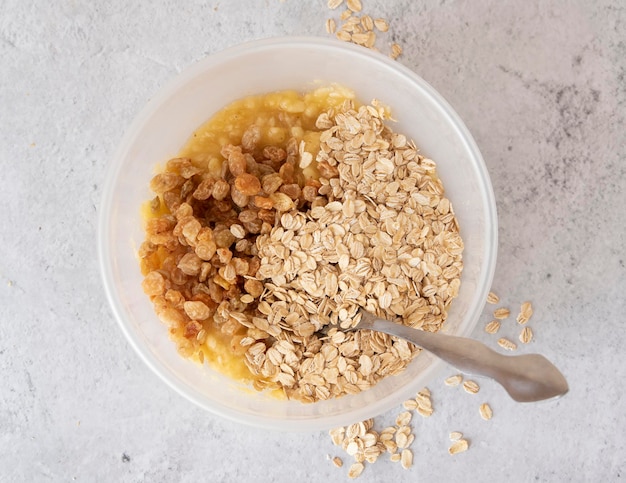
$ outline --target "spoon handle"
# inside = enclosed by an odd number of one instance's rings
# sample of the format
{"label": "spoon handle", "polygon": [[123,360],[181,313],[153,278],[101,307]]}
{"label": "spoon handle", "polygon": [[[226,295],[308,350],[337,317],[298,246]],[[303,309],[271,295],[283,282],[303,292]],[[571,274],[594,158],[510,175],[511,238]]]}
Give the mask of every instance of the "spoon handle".
{"label": "spoon handle", "polygon": [[564,395],[568,390],[568,385],[563,375],[549,360],[538,354],[507,356],[497,353],[479,341],[461,337],[423,331],[364,314],[363,319],[358,328],[375,330],[403,338],[425,349],[465,373],[489,377],[500,383],[514,400],[521,402],[538,401]]}

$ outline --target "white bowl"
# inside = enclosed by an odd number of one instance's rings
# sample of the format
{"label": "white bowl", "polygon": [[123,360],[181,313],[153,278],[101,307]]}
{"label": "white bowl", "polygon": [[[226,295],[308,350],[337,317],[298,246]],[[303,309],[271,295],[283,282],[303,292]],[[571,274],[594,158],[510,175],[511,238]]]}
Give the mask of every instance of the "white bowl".
{"label": "white bowl", "polygon": [[231,101],[250,95],[285,89],[308,90],[321,84],[338,83],[354,90],[363,103],[375,98],[390,106],[395,119],[394,130],[415,140],[422,153],[437,162],[439,175],[456,212],[465,246],[463,271],[459,296],[453,302],[443,330],[451,334],[469,335],[477,323],[492,281],[497,251],[497,218],[494,198],[488,174],[477,146],[463,123],[447,102],[427,83],[401,64],[370,50],[337,41],[314,38],[278,38],[247,43],[213,55],[191,66],[153,97],[131,125],[110,165],[100,210],[98,250],[102,275],[107,296],[120,326],[133,347],[150,368],[167,384],[194,403],[216,414],[237,421],[262,427],[285,430],[322,430],[369,418],[395,407],[429,383],[444,363],[424,351],[399,375],[386,378],[369,390],[358,394],[312,404],[277,400],[179,356],[165,326],[155,317],[152,304],[141,288],[141,275],[135,250],[144,239],[139,205],[151,197],[149,182],[156,166],[175,156],[194,130]]}

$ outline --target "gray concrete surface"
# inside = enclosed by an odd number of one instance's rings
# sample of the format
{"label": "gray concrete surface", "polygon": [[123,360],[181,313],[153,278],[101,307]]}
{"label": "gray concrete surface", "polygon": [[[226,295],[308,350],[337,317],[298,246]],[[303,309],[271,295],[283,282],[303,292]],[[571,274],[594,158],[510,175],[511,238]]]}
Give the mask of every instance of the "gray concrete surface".
{"label": "gray concrete surface", "polygon": [[[325,456],[343,455],[324,433],[284,434],[253,429],[213,417],[171,391],[140,361],[122,335],[104,299],[96,256],[96,223],[102,183],[109,160],[129,123],[151,95],[193,61],[242,41],[278,35],[326,35],[323,24],[329,14],[325,1],[270,0],[111,2],[4,0],[0,3],[0,431],[0,481],[303,482],[346,481],[347,467],[335,469]],[[558,402],[519,406],[487,381],[477,397],[433,383],[434,416],[415,420],[414,467],[407,471],[384,458],[364,471],[362,482],[405,481],[620,481],[626,477],[624,315],[626,311],[626,250],[624,216],[626,201],[626,7],[623,1],[386,1],[362,0],[368,13],[390,19],[390,34],[405,50],[399,61],[418,73],[448,99],[469,127],[484,155],[494,186],[499,213],[499,255],[494,288],[511,308],[525,300],[533,300],[535,343],[521,350],[542,352],[557,363],[570,380],[571,392]],[[468,453],[448,456],[448,431],[460,430],[472,441]],[[478,418],[478,403],[490,402],[495,414],[489,423]],[[473,335],[494,345],[481,328],[491,318],[487,309]],[[503,333],[514,338],[517,328],[511,322]],[[377,419],[381,424],[394,418],[394,411]]]}

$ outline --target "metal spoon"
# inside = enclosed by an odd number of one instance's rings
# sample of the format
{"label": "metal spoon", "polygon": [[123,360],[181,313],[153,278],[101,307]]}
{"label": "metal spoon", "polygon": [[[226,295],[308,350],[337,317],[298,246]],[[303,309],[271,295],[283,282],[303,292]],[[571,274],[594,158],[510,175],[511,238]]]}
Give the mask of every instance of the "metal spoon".
{"label": "metal spoon", "polygon": [[550,361],[538,354],[507,356],[495,352],[482,343],[472,339],[423,331],[381,319],[361,308],[361,321],[350,330],[368,329],[393,335],[407,340],[430,352],[465,373],[489,377],[497,381],[516,402],[533,402],[558,397],[567,393],[569,389],[566,379]]}

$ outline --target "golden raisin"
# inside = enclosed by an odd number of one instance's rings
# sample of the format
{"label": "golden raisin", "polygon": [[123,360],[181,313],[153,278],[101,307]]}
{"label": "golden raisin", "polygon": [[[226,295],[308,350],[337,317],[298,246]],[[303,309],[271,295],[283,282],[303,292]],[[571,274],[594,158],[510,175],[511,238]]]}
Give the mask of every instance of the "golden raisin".
{"label": "golden raisin", "polygon": [[302,195],[303,199],[309,202],[310,202],[314,201],[317,196],[318,191],[316,187],[312,186],[305,186],[302,190]]}
{"label": "golden raisin", "polygon": [[230,185],[226,181],[222,179],[218,179],[215,183],[213,187],[212,194],[213,198],[220,201],[224,199],[228,195],[230,191]]}
{"label": "golden raisin", "polygon": [[165,291],[165,281],[163,277],[160,273],[156,271],[152,271],[145,277],[142,283],[142,287],[145,293],[150,296],[162,295]]}
{"label": "golden raisin", "polygon": [[249,202],[249,196],[243,193],[235,186],[231,188],[231,199],[238,207],[243,208],[247,206]]}
{"label": "golden raisin", "polygon": [[180,196],[181,200],[185,199],[194,191],[195,187],[194,183],[192,180],[188,179],[182,186],[180,192]]}
{"label": "golden raisin", "polygon": [[215,183],[214,179],[209,177],[203,180],[197,187],[193,194],[193,197],[199,200],[205,200],[211,197],[213,191],[213,187]]}
{"label": "golden raisin", "polygon": [[152,213],[157,213],[159,210],[161,205],[161,201],[158,195],[157,197],[156,195],[150,203],[150,208]]}
{"label": "golden raisin", "polygon": [[159,319],[165,324],[169,327],[174,328],[182,327],[186,323],[185,316],[179,311],[172,307],[166,307],[156,311]]}
{"label": "golden raisin", "polygon": [[244,288],[246,292],[253,296],[254,298],[258,298],[262,293],[264,289],[263,285],[260,281],[251,279],[247,279],[244,284]]}
{"label": "golden raisin", "polygon": [[162,194],[175,188],[180,184],[182,184],[182,178],[174,173],[166,173],[168,172],[158,174],[151,179],[150,186],[151,190],[158,194]]}
{"label": "golden raisin", "polygon": [[210,317],[211,313],[210,309],[207,305],[200,301],[186,301],[183,305],[185,313],[192,319],[200,320],[204,320]]}
{"label": "golden raisin", "polygon": [[192,164],[190,158],[174,158],[167,161],[166,166],[166,170],[170,172],[177,172],[179,173],[182,168],[191,166]]}
{"label": "golden raisin", "polygon": [[294,138],[290,138],[287,143],[286,147],[286,151],[287,155],[292,156],[296,156],[298,153],[298,141]]}
{"label": "golden raisin", "polygon": [[231,262],[234,268],[237,275],[243,276],[247,275],[249,269],[249,265],[248,261],[242,258],[238,257],[231,258]]}
{"label": "golden raisin", "polygon": [[248,153],[247,152],[244,156],[246,163],[246,171],[251,174],[258,178],[260,177],[260,166],[252,155]]}
{"label": "golden raisin", "polygon": [[217,250],[217,254],[219,258],[220,263],[224,265],[229,263],[231,261],[232,257],[232,252],[227,248],[220,248]]}
{"label": "golden raisin", "polygon": [[268,210],[273,208],[274,207],[274,203],[273,202],[270,198],[258,196],[254,196],[254,205],[261,209],[265,209]]}
{"label": "golden raisin", "polygon": [[170,212],[175,212],[178,207],[179,207],[181,202],[180,197],[180,192],[176,190],[172,191],[168,191],[162,194],[164,203]]}
{"label": "golden raisin", "polygon": [[257,211],[248,209],[249,210],[244,210],[239,213],[238,218],[242,223],[250,222],[256,220],[258,217],[258,213]]}
{"label": "golden raisin", "polygon": [[203,241],[199,242],[195,248],[195,252],[198,257],[204,260],[209,261],[215,255],[217,248],[217,244],[212,240],[207,241]]}
{"label": "golden raisin", "polygon": [[188,244],[192,245],[196,245],[196,238],[199,232],[202,227],[200,223],[197,219],[192,216],[188,216],[180,220],[175,229],[173,234],[178,235],[179,232],[184,237]]}
{"label": "golden raisin", "polygon": [[236,240],[235,236],[231,233],[229,229],[225,227],[219,230],[214,230],[214,239],[217,247],[222,248],[227,248]]}
{"label": "golden raisin", "polygon": [[214,302],[218,304],[222,302],[223,298],[224,291],[222,287],[216,284],[213,280],[209,280],[208,283],[209,290],[209,294],[211,298]]}
{"label": "golden raisin", "polygon": [[150,235],[162,233],[171,230],[174,226],[173,220],[166,217],[162,217],[160,218],[154,218],[147,221],[146,226],[146,233]]}
{"label": "golden raisin", "polygon": [[287,155],[284,149],[274,146],[268,146],[263,149],[263,156],[268,159],[274,162],[280,162],[284,161]]}
{"label": "golden raisin", "polygon": [[294,182],[295,180],[295,169],[293,165],[288,163],[286,163],[280,168],[279,173],[285,184],[290,184]]}
{"label": "golden raisin", "polygon": [[274,206],[277,211],[282,212],[288,211],[294,208],[295,206],[292,199],[284,193],[272,193],[269,198],[274,202]]}
{"label": "golden raisin", "polygon": [[195,320],[191,320],[193,321],[188,322],[185,327],[184,336],[189,339],[196,338],[197,335],[202,328],[202,324]]}
{"label": "golden raisin", "polygon": [[178,268],[185,274],[188,275],[193,276],[198,274],[202,265],[202,260],[199,256],[194,253],[188,253],[182,257],[178,264]]}
{"label": "golden raisin", "polygon": [[246,158],[241,152],[232,152],[228,158],[228,166],[230,171],[232,175],[236,177],[244,173],[245,173],[247,165]]}
{"label": "golden raisin", "polygon": [[256,148],[257,144],[260,140],[261,136],[261,132],[259,126],[252,125],[243,134],[241,143],[244,150],[248,151],[252,151]]}
{"label": "golden raisin", "polygon": [[243,225],[246,230],[250,233],[253,234],[257,234],[261,232],[261,228],[263,224],[263,221],[258,218],[254,220],[249,222],[244,222]]}
{"label": "golden raisin", "polygon": [[208,241],[213,241],[213,231],[208,227],[202,227],[198,233],[197,237],[197,241],[199,242]]}
{"label": "golden raisin", "polygon": [[300,187],[296,182],[291,184],[285,184],[280,187],[279,191],[289,196],[292,200],[296,200],[300,198],[302,191]]}
{"label": "golden raisin", "polygon": [[231,211],[232,205],[231,201],[223,200],[213,202],[213,207],[215,208],[215,212],[211,213],[214,217],[213,219],[221,219],[227,213]]}
{"label": "golden raisin", "polygon": [[248,173],[243,173],[235,178],[235,187],[243,194],[248,196],[252,196],[258,194],[261,189],[261,184],[258,178]]}
{"label": "golden raisin", "polygon": [[268,223],[274,223],[275,219],[275,212],[273,211],[268,210],[264,209],[260,209],[258,213],[258,217],[259,219]]}
{"label": "golden raisin", "polygon": [[171,271],[171,273],[170,277],[172,282],[176,285],[184,285],[187,281],[187,276],[180,268],[176,268]]}
{"label": "golden raisin", "polygon": [[256,276],[257,272],[260,267],[260,260],[258,257],[254,257],[249,260],[249,268],[248,275],[253,277]]}
{"label": "golden raisin", "polygon": [[177,290],[169,289],[165,294],[165,300],[172,306],[177,309],[182,309],[185,299],[181,292]]}
{"label": "golden raisin", "polygon": [[235,146],[231,144],[227,144],[222,147],[221,151],[221,155],[226,159],[228,159],[231,154],[235,152],[237,152],[241,153],[241,147],[239,146]]}
{"label": "golden raisin", "polygon": [[268,195],[277,191],[279,187],[283,184],[283,180],[279,173],[276,173],[266,175],[262,179],[262,187],[264,192],[268,194]]}

